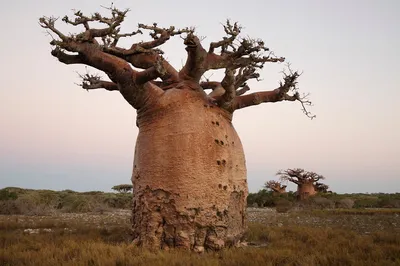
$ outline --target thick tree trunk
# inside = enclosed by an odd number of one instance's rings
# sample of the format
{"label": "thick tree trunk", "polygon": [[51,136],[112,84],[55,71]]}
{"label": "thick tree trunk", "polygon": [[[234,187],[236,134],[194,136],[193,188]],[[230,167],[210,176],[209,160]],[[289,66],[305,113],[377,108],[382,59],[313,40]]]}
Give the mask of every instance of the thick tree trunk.
{"label": "thick tree trunk", "polygon": [[239,138],[231,122],[231,114],[208,102],[205,96],[193,90],[169,89],[162,96],[150,101],[138,111],[138,119],[139,133],[136,145],[132,180],[134,188],[133,217],[133,230],[134,242],[141,246],[161,248],[179,247],[200,251],[207,249],[219,249],[228,245],[233,245],[240,241],[245,229],[246,212],[245,214],[246,198],[248,193],[244,152]]}
{"label": "thick tree trunk", "polygon": [[306,182],[308,183],[303,183],[298,185],[297,194],[298,192],[298,198],[301,200],[307,199],[307,198],[316,194],[318,194],[317,193],[314,186],[313,182]]}

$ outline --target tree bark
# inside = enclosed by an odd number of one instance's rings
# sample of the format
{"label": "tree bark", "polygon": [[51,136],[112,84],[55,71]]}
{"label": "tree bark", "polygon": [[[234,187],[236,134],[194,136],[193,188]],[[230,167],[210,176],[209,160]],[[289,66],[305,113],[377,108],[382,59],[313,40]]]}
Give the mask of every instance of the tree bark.
{"label": "tree bark", "polygon": [[239,242],[244,233],[246,216],[245,209],[248,191],[247,187],[245,159],[241,142],[231,122],[232,114],[209,102],[205,96],[193,90],[183,89],[169,89],[162,96],[148,101],[146,105],[138,110],[137,122],[139,129],[135,152],[132,180],[134,188],[133,217],[133,230],[134,242],[142,246],[164,248],[180,247],[197,251],[208,249],[216,250]]}
{"label": "tree bark", "polygon": [[314,181],[310,181],[312,182],[307,182],[298,184],[298,190],[297,188],[298,197],[301,201],[302,200],[309,198],[309,197],[314,195],[317,194],[317,193],[314,186]]}

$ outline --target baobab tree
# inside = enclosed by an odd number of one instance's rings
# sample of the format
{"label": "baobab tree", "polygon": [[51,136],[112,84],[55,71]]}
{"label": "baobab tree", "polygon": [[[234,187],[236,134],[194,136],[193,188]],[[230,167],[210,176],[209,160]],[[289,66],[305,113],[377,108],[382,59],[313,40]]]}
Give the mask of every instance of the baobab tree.
{"label": "baobab tree", "polygon": [[316,182],[320,180],[325,179],[323,176],[318,174],[314,172],[306,171],[300,168],[295,168],[293,169],[281,170],[277,172],[277,176],[278,175],[282,181],[288,181],[297,184],[297,194],[299,199],[305,199],[316,194],[317,194],[316,186]]}
{"label": "baobab tree", "polygon": [[329,186],[323,183],[317,182],[314,184],[315,190],[319,193],[328,193]]}
{"label": "baobab tree", "polygon": [[273,191],[273,195],[280,195],[286,193],[286,187],[288,186],[281,184],[283,183],[276,181],[272,180],[265,182],[265,188],[269,189]]}
{"label": "baobab tree", "polygon": [[[242,237],[246,226],[245,206],[248,193],[245,160],[242,144],[232,124],[232,114],[237,110],[267,102],[298,101],[307,116],[314,117],[304,108],[311,103],[298,92],[297,81],[300,74],[290,69],[283,73],[283,81],[273,90],[245,94],[250,88],[247,81],[260,78],[258,71],[267,63],[284,62],[285,58],[274,56],[265,45],[263,41],[240,36],[242,27],[229,21],[223,26],[226,36],[205,48],[193,28],[162,27],[155,23],[151,25],[139,24],[135,32],[121,33],[121,25],[129,10],[120,10],[112,6],[106,10],[111,13],[108,17],[98,13],[86,16],[80,11],[74,12],[74,19],[66,16],[61,20],[72,27],[79,27],[83,30],[77,34],[65,34],[56,27],[56,17],[40,17],[40,25],[48,31],[53,38],[50,43],[53,48],[50,54],[66,65],[79,64],[90,66],[104,73],[108,79],[94,74],[82,74],[82,88],[88,90],[102,89],[119,92],[137,112],[137,126],[139,130],[136,143],[132,175],[133,189],[133,235],[135,244],[147,247],[166,248],[177,247],[200,251],[207,249],[219,249],[225,246],[237,244]],[[160,46],[174,36],[181,36],[188,56],[184,65],[179,71],[164,58]],[[147,41],[132,41],[132,45],[125,47],[119,45],[121,39],[140,34],[149,30],[151,39]],[[224,69],[224,76],[221,81],[207,80],[202,79],[206,71]]]}

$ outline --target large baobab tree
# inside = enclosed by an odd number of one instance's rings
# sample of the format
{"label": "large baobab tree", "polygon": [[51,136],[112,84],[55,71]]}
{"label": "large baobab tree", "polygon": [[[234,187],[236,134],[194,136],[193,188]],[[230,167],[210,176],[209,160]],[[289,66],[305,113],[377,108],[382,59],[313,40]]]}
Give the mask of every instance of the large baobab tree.
{"label": "large baobab tree", "polygon": [[276,181],[272,180],[265,182],[265,188],[272,190],[273,194],[276,195],[280,195],[286,193],[286,187],[288,186],[281,184],[283,183]]}
{"label": "large baobab tree", "polygon": [[[204,47],[192,28],[178,29],[174,27],[163,28],[155,23],[151,25],[138,24],[138,30],[122,34],[120,27],[128,12],[112,7],[107,9],[110,15],[106,16],[99,13],[87,16],[80,11],[74,12],[74,19],[66,16],[61,20],[72,27],[81,27],[82,31],[78,34],[64,34],[56,25],[56,19],[52,17],[40,17],[40,24],[53,38],[50,43],[53,48],[51,54],[64,64],[84,64],[104,72],[108,79],[103,79],[99,75],[83,74],[82,87],[87,90],[102,89],[119,92],[137,112],[137,125],[139,129],[135,150],[132,179],[134,189],[133,210],[133,242],[141,246],[165,248],[178,247],[200,251],[207,249],[219,249],[239,242],[245,229],[247,185],[245,159],[241,142],[232,124],[232,116],[234,111],[262,103],[288,101],[298,101],[307,116],[313,117],[304,107],[311,103],[298,93],[297,82],[300,73],[289,70],[283,73],[283,81],[273,90],[244,94],[250,89],[247,80],[260,78],[257,71],[270,62],[283,62],[284,58],[274,56],[261,40],[240,37],[241,27],[236,23],[226,22],[224,30],[227,36],[218,41],[210,43],[208,49]],[[173,67],[164,57],[160,46],[174,36],[181,36],[187,55],[186,64],[179,70]],[[140,34],[149,30],[151,39],[132,43],[129,47],[123,47],[119,45],[121,39]],[[224,69],[223,81],[201,80],[206,71]]]}
{"label": "large baobab tree", "polygon": [[305,199],[316,194],[317,194],[316,186],[316,182],[320,180],[325,179],[323,176],[318,174],[314,172],[306,171],[300,168],[295,168],[293,169],[281,170],[277,172],[277,176],[278,175],[282,181],[288,181],[297,184],[297,192],[299,199]]}

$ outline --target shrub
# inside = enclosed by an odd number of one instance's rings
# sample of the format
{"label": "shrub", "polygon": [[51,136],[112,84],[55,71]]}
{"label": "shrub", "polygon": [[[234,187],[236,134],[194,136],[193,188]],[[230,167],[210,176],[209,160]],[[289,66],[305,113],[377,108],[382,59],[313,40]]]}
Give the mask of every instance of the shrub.
{"label": "shrub", "polygon": [[6,187],[5,189],[1,189],[0,192],[0,201],[7,200],[14,200],[18,198],[18,196],[16,192],[11,191],[11,193]]}
{"label": "shrub", "polygon": [[400,208],[400,201],[399,199],[383,198],[378,201],[378,206],[384,208]]}
{"label": "shrub", "polygon": [[111,194],[107,194],[105,198],[103,199],[103,203],[107,205],[108,207],[112,208],[123,209],[127,209],[131,207],[132,201],[132,194],[125,193],[117,194],[113,194],[109,193]]}
{"label": "shrub", "polygon": [[281,198],[280,198],[275,201],[276,211],[279,213],[285,213],[289,211],[292,208],[293,204],[289,200]]}
{"label": "shrub", "polygon": [[335,205],[334,201],[331,200],[326,198],[320,197],[314,197],[310,199],[311,203],[311,207],[313,208],[324,209],[330,209],[334,208]]}
{"label": "shrub", "polygon": [[19,199],[13,200],[0,201],[0,214],[7,215],[19,215],[38,216],[42,216],[52,214],[53,210],[47,206],[43,204],[37,204],[34,202],[30,202],[20,198]]}
{"label": "shrub", "polygon": [[17,203],[13,200],[4,200],[0,201],[0,215],[6,215],[21,214],[20,210]]}
{"label": "shrub", "polygon": [[349,198],[345,198],[340,200],[336,203],[336,207],[345,209],[349,209],[353,208],[355,202],[353,202],[355,201]]}

